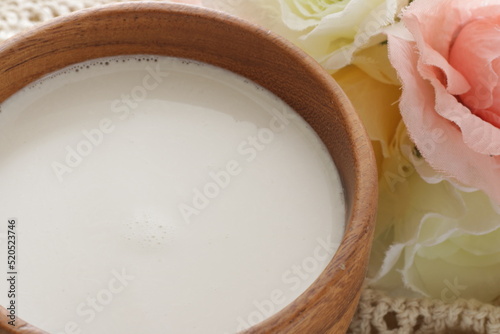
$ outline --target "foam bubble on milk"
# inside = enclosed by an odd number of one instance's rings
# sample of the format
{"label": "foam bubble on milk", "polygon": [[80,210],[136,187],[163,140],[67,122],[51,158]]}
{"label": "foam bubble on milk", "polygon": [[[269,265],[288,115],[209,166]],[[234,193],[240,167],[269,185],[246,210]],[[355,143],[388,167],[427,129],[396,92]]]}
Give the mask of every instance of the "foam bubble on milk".
{"label": "foam bubble on milk", "polygon": [[161,210],[148,208],[144,209],[136,210],[131,220],[126,222],[127,228],[125,231],[124,236],[127,240],[135,242],[144,247],[154,247],[165,246],[173,243],[178,237],[179,233],[179,229],[175,224],[169,223],[167,218],[162,214]]}
{"label": "foam bubble on milk", "polygon": [[[102,59],[91,60],[84,63],[85,64],[80,63],[75,65],[71,65],[61,70],[52,73],[45,76],[37,81],[33,83],[28,85],[24,90],[41,89],[46,82],[62,76],[67,76],[73,73],[80,73],[80,71],[92,70],[96,67],[101,68],[101,69],[105,66],[122,63],[138,62],[157,63],[159,58],[160,57],[155,56],[151,56],[128,56],[127,57],[119,56]],[[195,63],[189,60],[188,59],[183,63]]]}
{"label": "foam bubble on milk", "polygon": [[[0,166],[0,201],[6,209],[0,218],[15,216],[19,219],[20,257],[20,317],[49,332],[66,333],[65,328],[78,328],[82,333],[157,332],[221,333],[235,333],[266,318],[286,306],[312,283],[332,257],[342,237],[345,212],[341,182],[328,152],[312,129],[282,101],[257,84],[227,71],[191,60],[144,55],[99,59],[74,65],[44,77],[0,105],[0,153],[3,157]],[[99,297],[119,268],[123,268],[136,278],[109,302],[99,303]],[[187,224],[178,208],[183,204],[194,210]],[[88,296],[97,296],[98,311],[89,304]],[[0,305],[5,305],[4,296],[0,296]]]}

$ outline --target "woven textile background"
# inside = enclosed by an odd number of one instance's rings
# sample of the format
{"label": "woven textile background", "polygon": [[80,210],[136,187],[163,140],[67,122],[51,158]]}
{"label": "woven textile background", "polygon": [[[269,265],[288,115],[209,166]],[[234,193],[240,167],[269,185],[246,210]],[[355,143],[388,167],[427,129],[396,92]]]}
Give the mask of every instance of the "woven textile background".
{"label": "woven textile background", "polygon": [[[350,333],[389,333],[393,334],[420,333],[477,333],[500,334],[500,307],[482,303],[472,300],[458,300],[448,305],[440,300],[422,299],[392,298],[380,291],[365,288],[356,314],[351,324]],[[49,19],[85,8],[116,2],[126,2],[121,0],[0,0],[0,42],[24,30]]]}

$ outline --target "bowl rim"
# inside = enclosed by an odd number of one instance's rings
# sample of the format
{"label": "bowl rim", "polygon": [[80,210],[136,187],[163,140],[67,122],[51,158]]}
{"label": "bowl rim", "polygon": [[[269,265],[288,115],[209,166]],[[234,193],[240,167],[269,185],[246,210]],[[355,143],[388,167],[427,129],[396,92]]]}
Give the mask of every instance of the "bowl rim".
{"label": "bowl rim", "polygon": [[[103,17],[125,11],[140,13],[156,12],[207,18],[271,41],[285,53],[294,54],[294,58],[311,73],[320,84],[329,86],[342,104],[339,113],[346,125],[348,138],[352,145],[351,149],[355,163],[355,182],[352,197],[352,207],[347,211],[345,231],[339,248],[320,276],[296,299],[276,314],[247,330],[246,333],[282,332],[285,328],[289,333],[300,333],[301,326],[311,321],[311,308],[317,315],[324,314],[326,307],[324,299],[325,295],[334,296],[334,290],[350,289],[344,302],[357,304],[363,283],[362,279],[354,283],[345,277],[352,276],[366,275],[368,257],[370,251],[377,205],[378,179],[374,153],[367,134],[360,119],[345,94],[331,76],[311,57],[287,40],[268,30],[237,17],[215,10],[186,4],[150,2],[145,2],[115,3],[83,9],[51,20],[12,37],[0,43],[0,59],[13,50],[18,50],[26,40],[32,40],[66,25],[98,17]],[[23,331],[4,328],[0,322],[0,333],[47,333],[25,323]],[[335,328],[347,329],[345,321],[338,316],[330,321],[330,325],[324,328],[325,332],[333,332],[331,325],[335,322],[344,322]],[[350,313],[349,321],[355,311],[352,307],[345,312]],[[0,97],[0,104],[11,95]],[[366,243],[366,247],[358,249],[360,243]],[[0,306],[0,315],[7,311]],[[0,67],[0,76],[6,71]],[[331,287],[336,283],[340,287]]]}

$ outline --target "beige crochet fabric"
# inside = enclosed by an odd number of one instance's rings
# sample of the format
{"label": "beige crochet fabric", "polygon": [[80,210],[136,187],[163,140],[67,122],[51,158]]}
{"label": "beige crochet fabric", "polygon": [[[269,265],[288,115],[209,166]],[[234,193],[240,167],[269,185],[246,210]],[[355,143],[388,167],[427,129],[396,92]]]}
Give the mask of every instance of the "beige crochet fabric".
{"label": "beige crochet fabric", "polygon": [[452,303],[445,303],[438,299],[391,298],[380,291],[364,288],[358,309],[352,322],[348,333],[357,334],[365,333],[404,334],[409,333],[428,334],[451,333],[456,334],[477,333],[500,334],[500,307],[498,307],[473,300],[467,300],[459,299]]}
{"label": "beige crochet fabric", "polygon": [[[458,300],[450,305],[439,300],[423,299],[390,298],[382,292],[366,288],[363,292],[359,306],[348,333],[358,334],[387,333],[395,334],[418,333],[477,333],[500,334],[500,307],[474,301]],[[0,0],[0,41],[5,39],[40,22],[81,9],[113,2],[124,2],[124,0]]]}

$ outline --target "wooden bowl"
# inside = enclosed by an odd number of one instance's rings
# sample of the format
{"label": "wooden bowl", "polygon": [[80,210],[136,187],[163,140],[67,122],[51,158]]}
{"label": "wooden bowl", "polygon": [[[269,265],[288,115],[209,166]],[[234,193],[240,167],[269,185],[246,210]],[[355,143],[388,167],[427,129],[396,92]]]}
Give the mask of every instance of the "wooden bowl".
{"label": "wooden bowl", "polygon": [[[268,89],[286,102],[310,124],[326,145],[338,168],[345,192],[347,215],[345,234],[337,253],[320,276],[303,294],[277,314],[249,329],[246,333],[341,333],[346,331],[357,305],[365,275],[371,244],[377,198],[377,175],[373,152],[368,138],[351,104],[334,80],[311,58],[285,40],[265,30],[236,18],[217,12],[191,6],[160,3],[129,3],[113,5],[81,11],[52,21],[2,43],[0,47],[0,103],[28,84],[49,73],[73,64],[91,59],[118,55],[149,54],[188,58],[225,68],[248,78]],[[46,333],[18,320],[20,325],[16,328],[6,325],[5,316],[6,310],[0,307],[0,333]]]}

